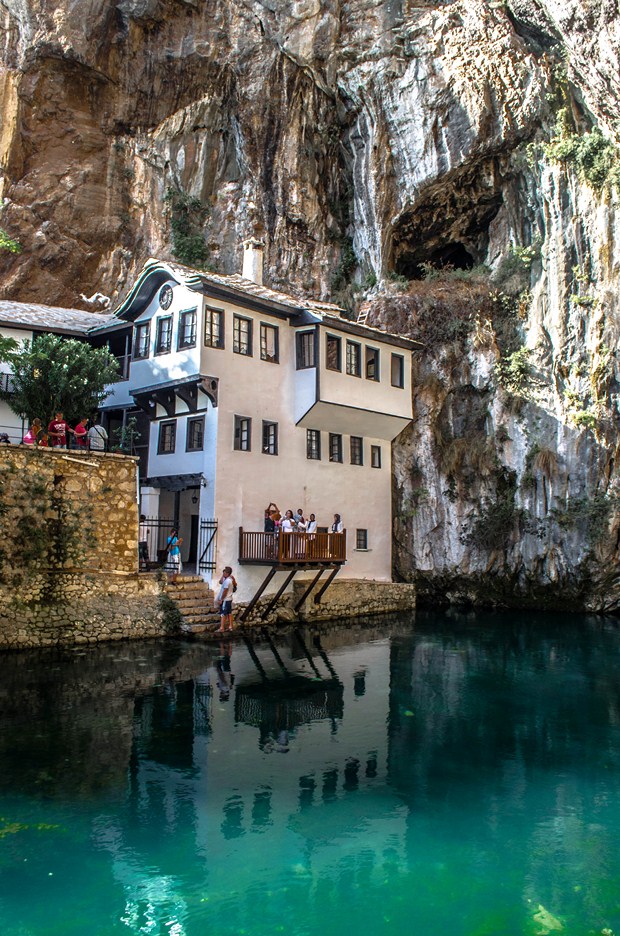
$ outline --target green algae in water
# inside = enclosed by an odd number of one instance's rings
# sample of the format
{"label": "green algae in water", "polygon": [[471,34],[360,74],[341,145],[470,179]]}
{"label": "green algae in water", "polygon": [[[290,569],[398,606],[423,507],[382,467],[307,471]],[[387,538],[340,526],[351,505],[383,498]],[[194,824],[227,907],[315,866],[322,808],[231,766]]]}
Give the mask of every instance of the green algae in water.
{"label": "green algae in water", "polygon": [[[350,632],[330,627],[319,639],[309,631],[277,642],[277,659],[267,643],[242,644],[141,643],[123,650],[103,646],[78,655],[56,651],[8,656],[5,660],[0,725],[0,901],[1,936],[114,936],[121,934],[252,936],[337,936],[359,930],[381,936],[404,932],[420,936],[577,936],[620,932],[620,730],[613,715],[620,703],[620,638],[613,623],[579,618],[417,615],[415,622],[374,622]],[[319,672],[308,677],[301,640]],[[228,697],[222,699],[220,683],[235,675]]]}

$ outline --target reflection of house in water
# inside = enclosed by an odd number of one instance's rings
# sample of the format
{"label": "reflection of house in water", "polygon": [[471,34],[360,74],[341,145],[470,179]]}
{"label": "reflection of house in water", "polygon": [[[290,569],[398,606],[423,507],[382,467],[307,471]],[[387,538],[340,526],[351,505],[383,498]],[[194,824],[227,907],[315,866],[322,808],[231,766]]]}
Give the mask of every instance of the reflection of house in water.
{"label": "reflection of house in water", "polygon": [[279,652],[271,640],[267,638],[268,645],[279,669],[276,679],[268,675],[250,640],[246,640],[248,651],[255,665],[259,680],[237,685],[235,697],[235,718],[237,722],[258,727],[260,734],[259,744],[263,750],[288,751],[290,734],[302,725],[325,719],[329,720],[335,731],[337,719],[342,718],[344,713],[343,686],[323,651],[322,655],[327,664],[327,676],[322,675],[306,646],[302,634],[295,630],[296,641],[303,649],[303,658],[309,662],[312,675],[301,673],[285,665]]}

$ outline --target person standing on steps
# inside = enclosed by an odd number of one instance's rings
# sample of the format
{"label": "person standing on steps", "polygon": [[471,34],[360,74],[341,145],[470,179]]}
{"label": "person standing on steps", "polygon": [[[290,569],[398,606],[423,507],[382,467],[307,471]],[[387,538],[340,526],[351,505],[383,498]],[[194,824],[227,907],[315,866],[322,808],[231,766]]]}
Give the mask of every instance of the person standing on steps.
{"label": "person standing on steps", "polygon": [[167,539],[166,547],[168,551],[167,563],[166,563],[168,571],[171,573],[170,584],[176,584],[178,576],[182,571],[182,567],[180,547],[183,541],[178,535],[178,529],[173,529]]}
{"label": "person standing on steps", "polygon": [[222,576],[220,580],[220,590],[216,599],[216,603],[220,608],[221,623],[219,632],[233,629],[232,607],[233,599],[233,594],[236,588],[236,583],[230,566],[224,567]]}

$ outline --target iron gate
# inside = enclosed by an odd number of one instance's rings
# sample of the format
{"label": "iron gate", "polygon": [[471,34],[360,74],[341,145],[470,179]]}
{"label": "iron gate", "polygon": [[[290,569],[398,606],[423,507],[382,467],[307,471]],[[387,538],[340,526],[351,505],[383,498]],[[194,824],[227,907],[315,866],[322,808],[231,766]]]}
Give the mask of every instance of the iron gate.
{"label": "iron gate", "polygon": [[197,569],[198,573],[209,572],[215,572],[216,568],[216,542],[218,523],[216,519],[200,519],[198,559]]}
{"label": "iron gate", "polygon": [[144,538],[147,544],[147,561],[149,566],[162,565],[166,562],[166,547],[167,539],[174,525],[174,520],[156,517],[146,517],[144,521],[140,521],[140,540]]}

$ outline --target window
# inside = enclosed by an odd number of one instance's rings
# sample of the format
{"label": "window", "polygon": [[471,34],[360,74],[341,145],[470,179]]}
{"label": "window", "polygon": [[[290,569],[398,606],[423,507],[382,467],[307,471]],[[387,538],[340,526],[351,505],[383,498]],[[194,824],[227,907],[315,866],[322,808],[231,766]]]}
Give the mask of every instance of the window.
{"label": "window", "polygon": [[279,357],[279,341],[278,328],[261,322],[260,327],[260,354],[261,360],[273,363],[278,363]]}
{"label": "window", "polygon": [[233,319],[233,352],[241,355],[252,356],[252,321],[235,315]]}
{"label": "window", "polygon": [[377,445],[371,445],[371,467],[376,468],[381,468],[381,447]]}
{"label": "window", "polygon": [[320,460],[321,458],[321,435],[319,430],[308,430],[307,431],[307,459]]}
{"label": "window", "polygon": [[404,388],[404,357],[397,354],[391,354],[391,384],[393,387]]}
{"label": "window", "polygon": [[172,316],[157,318],[156,330],[155,354],[161,354],[170,352],[172,339]]}
{"label": "window", "polygon": [[204,416],[201,417],[189,418],[187,422],[186,451],[202,451],[204,446]]}
{"label": "window", "polygon": [[331,462],[343,462],[342,451],[342,435],[331,433],[329,435],[329,458]]}
{"label": "window", "polygon": [[204,342],[205,346],[220,349],[224,348],[224,312],[206,307],[205,310],[205,323]]}
{"label": "window", "polygon": [[356,550],[368,550],[368,533],[367,529],[356,529]]}
{"label": "window", "polygon": [[150,322],[138,324],[135,328],[135,335],[133,355],[134,359],[143,359],[149,357],[150,347]]}
{"label": "window", "polygon": [[346,344],[346,373],[357,377],[361,377],[361,345],[355,342],[347,341]]}
{"label": "window", "polygon": [[341,358],[341,340],[339,337],[328,334],[326,337],[326,368],[332,370],[341,371],[342,367]]}
{"label": "window", "polygon": [[301,369],[310,368],[315,366],[314,342],[315,336],[314,330],[297,333],[296,338],[296,365],[297,369]]}
{"label": "window", "polygon": [[262,426],[262,450],[263,454],[278,455],[278,424],[273,422],[263,421]]}
{"label": "window", "polygon": [[171,454],[175,452],[176,428],[176,420],[162,422],[159,425],[158,454]]}
{"label": "window", "polygon": [[366,375],[366,379],[370,380],[379,381],[380,379],[380,370],[379,366],[380,360],[380,354],[378,349],[366,347],[365,354]]}
{"label": "window", "polygon": [[234,416],[234,449],[240,451],[251,451],[251,419],[246,417]]}
{"label": "window", "polygon": [[363,465],[363,439],[360,437],[351,436],[350,441],[350,448],[351,464],[356,465]]}
{"label": "window", "polygon": [[193,309],[184,311],[180,313],[178,341],[178,349],[192,348],[196,346],[196,323],[197,309]]}

